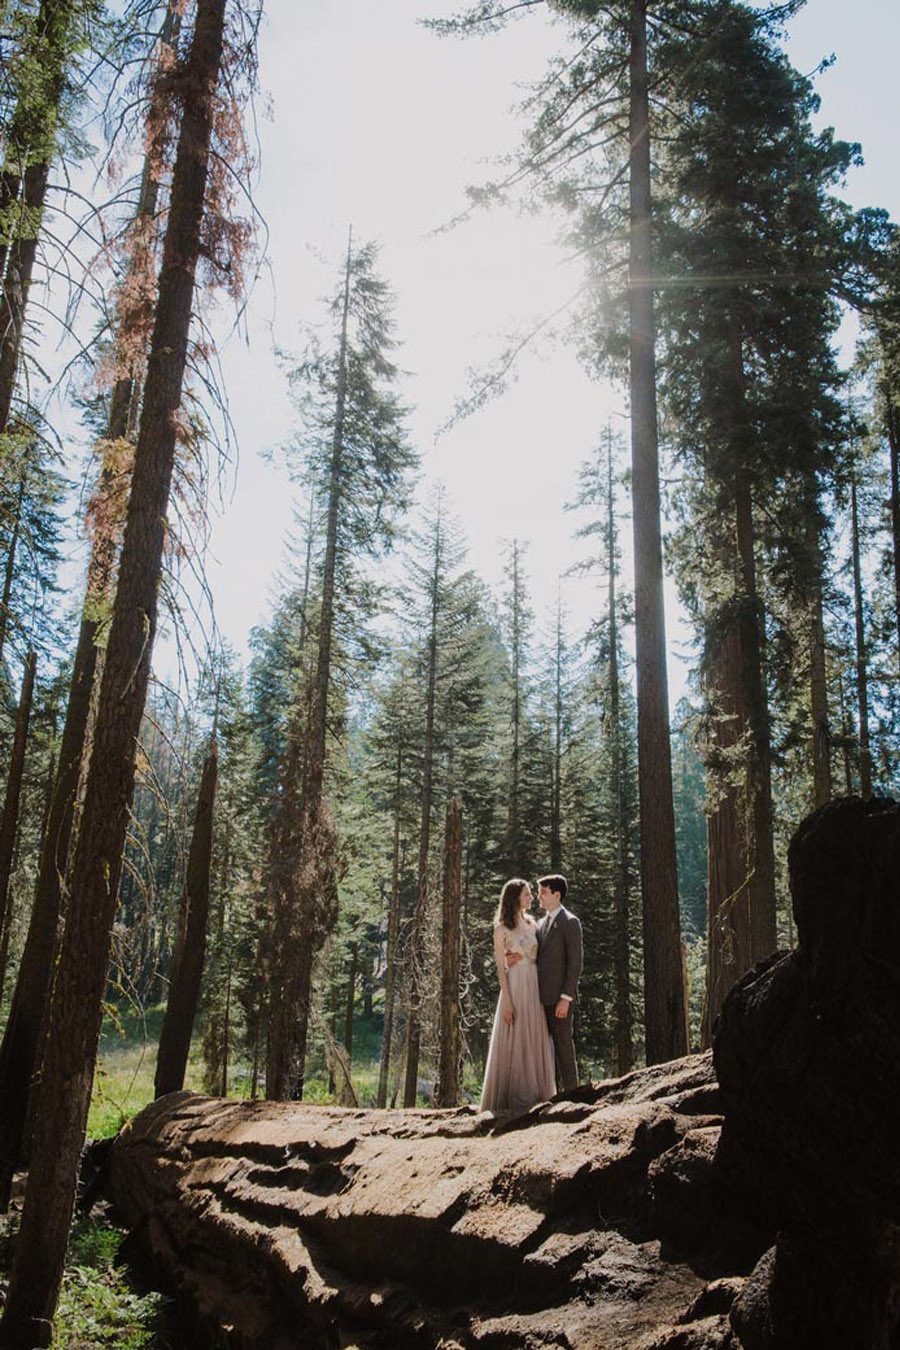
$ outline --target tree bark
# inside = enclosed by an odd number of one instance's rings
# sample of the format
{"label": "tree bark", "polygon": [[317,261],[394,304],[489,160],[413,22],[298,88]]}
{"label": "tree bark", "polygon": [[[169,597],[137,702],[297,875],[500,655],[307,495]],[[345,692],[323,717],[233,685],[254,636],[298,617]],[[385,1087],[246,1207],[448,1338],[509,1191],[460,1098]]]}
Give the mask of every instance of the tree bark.
{"label": "tree bark", "polygon": [[416,1103],[420,1046],[422,989],[425,931],[428,901],[428,869],[432,804],[438,640],[438,623],[440,603],[440,580],[443,544],[440,516],[436,525],[434,567],[432,572],[431,603],[426,696],[426,715],[421,796],[421,813],[418,864],[418,889],[410,943],[409,1001],[403,1107],[414,1107]]}
{"label": "tree bark", "polygon": [[352,1063],[353,1038],[353,1027],[356,993],[356,987],[359,963],[359,944],[355,941],[351,945],[350,952],[351,960],[348,975],[345,1008],[344,1046],[347,1052],[348,1063]]}
{"label": "tree bark", "polygon": [[898,411],[890,388],[885,386],[883,393],[885,408],[885,419],[889,450],[890,496],[891,537],[895,600],[895,619],[897,634],[897,661],[900,666],[900,429],[898,429]]}
{"label": "tree bark", "polygon": [[859,772],[861,797],[868,799],[872,794],[872,769],[868,704],[868,653],[865,626],[863,590],[862,585],[857,488],[855,476],[851,479],[851,541],[854,603],[857,699],[859,726]]}
{"label": "tree bark", "polygon": [[562,667],[563,651],[562,608],[561,597],[558,601],[555,652],[554,689],[554,736],[551,793],[550,856],[551,871],[559,873],[562,868],[561,803],[562,794],[561,777],[562,742]]}
{"label": "tree bark", "polygon": [[8,773],[2,817],[0,821],[0,1003],[3,997],[12,917],[12,902],[10,886],[19,816],[19,810],[29,723],[35,679],[36,655],[31,648],[27,654],[15,724],[13,744]]}
{"label": "tree bark", "polygon": [[630,237],[629,284],[631,423],[639,782],[644,956],[644,988],[646,1055],[648,1065],[674,1058],[687,1052],[681,958],[677,871],[669,726],[659,480],[654,311],[652,282],[650,134],[649,115],[646,0],[630,0]]}
{"label": "tree bark", "polygon": [[398,742],[395,778],[391,889],[389,903],[385,966],[384,1018],[376,1104],[380,1108],[386,1107],[393,1031],[396,979],[397,945],[399,929],[399,872],[400,850],[400,799],[402,775],[402,746]]}
{"label": "tree bark", "polygon": [[350,305],[352,230],[347,250],[328,492],[328,503],[318,645],[305,733],[299,827],[297,839],[298,861],[294,902],[296,914],[285,913],[277,917],[280,939],[275,952],[275,978],[272,985],[266,1071],[266,1094],[268,1098],[297,1100],[302,1096],[314,956],[332,927],[336,910],[335,854],[337,843],[333,823],[323,800],[323,782],[326,754],[328,700],[330,687],[339,522],[343,500],[344,447],[348,370],[348,326]]}
{"label": "tree bark", "polygon": [[[107,438],[95,498],[108,506],[114,496],[121,498],[122,508],[104,511],[102,520],[95,521],[83,608],[49,813],[43,830],[32,916],[0,1050],[0,1080],[4,1089],[0,1097],[0,1207],[6,1208],[13,1170],[21,1159],[29,1089],[36,1069],[54,958],[61,930],[64,880],[70,852],[76,794],[89,734],[91,706],[100,656],[98,641],[114,577],[121,537],[120,519],[130,483],[130,466],[124,475],[116,453],[116,444],[130,437],[138,371],[134,369],[118,379],[112,391],[107,426]],[[152,220],[157,210],[160,168],[146,157],[135,224]],[[160,43],[170,52],[181,21],[170,4],[160,32]]]}
{"label": "tree bark", "polygon": [[22,475],[18,488],[10,541],[4,573],[3,591],[0,600],[0,661],[5,647],[11,611],[12,588],[15,574],[15,564],[19,538],[27,469],[23,466]]}
{"label": "tree bark", "polygon": [[824,625],[821,568],[821,551],[816,540],[816,573],[809,602],[810,660],[810,700],[813,730],[812,743],[813,754],[814,804],[820,806],[832,799],[831,746],[827,686],[826,657],[826,642]]}
{"label": "tree bark", "polygon": [[54,989],[37,1109],[34,1155],[41,1165],[31,1169],[11,1282],[0,1332],[0,1346],[47,1345],[62,1274],[101,1023],[102,1001],[124,841],[134,785],[135,751],[150,672],[167,511],[174,460],[209,162],[214,94],[222,57],[225,0],[198,0],[195,29],[182,84],[185,94],[141,418],[115,604],[99,696],[94,750],[86,781],[82,819],[73,861],[71,900]]}
{"label": "tree bark", "polygon": [[607,431],[607,548],[609,635],[609,703],[611,762],[611,790],[615,841],[614,903],[615,921],[615,1031],[617,1075],[622,1076],[631,1071],[633,1063],[630,956],[630,924],[627,809],[625,797],[625,783],[619,664],[619,640],[616,585],[617,577],[615,508],[611,433]]}
{"label": "tree bark", "polygon": [[155,1076],[155,1097],[182,1089],[199,996],[205,956],[213,837],[213,825],[218,769],[217,752],[214,739],[203,765],[187,867],[178,934],[176,942],[166,1010],[162,1024]]}
{"label": "tree bark", "polygon": [[461,938],[460,921],[461,905],[462,833],[462,814],[460,801],[455,798],[447,804],[443,868],[441,987],[439,1058],[436,1106],[441,1107],[456,1106],[459,1098],[461,1049],[460,1036],[460,960]]}
{"label": "tree bark", "polygon": [[10,247],[0,304],[0,431],[6,431],[9,425],[20,355],[25,316],[37,252],[38,234],[49,175],[50,163],[46,160],[26,167],[24,178],[23,201],[25,226],[22,233]]}

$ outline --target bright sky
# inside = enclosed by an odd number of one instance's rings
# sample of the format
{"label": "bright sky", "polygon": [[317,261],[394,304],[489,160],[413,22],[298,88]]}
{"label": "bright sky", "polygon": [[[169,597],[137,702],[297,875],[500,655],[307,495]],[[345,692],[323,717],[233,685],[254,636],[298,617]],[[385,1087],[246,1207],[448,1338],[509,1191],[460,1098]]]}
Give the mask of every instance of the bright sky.
{"label": "bright sky", "polygon": [[[319,298],[333,287],[351,221],[356,237],[382,242],[382,271],[397,293],[397,326],[408,401],[417,406],[410,426],[423,458],[423,490],[441,478],[470,541],[470,562],[490,584],[498,585],[502,572],[501,539],[531,540],[527,558],[532,596],[542,630],[548,628],[560,574],[584,551],[562,506],[573,494],[577,467],[594,446],[610,411],[625,406],[623,392],[591,384],[570,352],[551,349],[522,361],[519,380],[502,398],[436,440],[436,432],[467,385],[466,367],[486,363],[504,346],[504,336],[562,305],[578,286],[578,274],[555,242],[556,221],[499,211],[484,213],[449,232],[434,234],[464,206],[464,186],[489,174],[488,161],[517,143],[516,90],[541,73],[562,35],[541,12],[483,40],[437,39],[416,20],[457,12],[464,0],[340,0],[268,0],[260,56],[262,86],[273,102],[273,116],[260,122],[262,168],[257,200],[270,230],[269,258],[273,280],[262,277],[250,307],[249,344],[232,337],[223,361],[241,452],[234,495],[215,527],[208,567],[219,627],[241,654],[251,626],[264,618],[291,524],[292,493],[282,472],[259,456],[288,438],[293,416],[272,344],[298,349],[301,323],[320,318]],[[794,24],[790,56],[806,72],[834,51],[838,62],[820,77],[824,121],[863,144],[867,165],[854,174],[847,195],[853,203],[883,205],[900,219],[900,191],[895,140],[900,108],[895,62],[900,40],[900,6],[888,0],[812,0]],[[684,688],[686,636],[669,593],[672,701]],[[575,630],[584,628],[594,601],[588,582],[565,582]]]}

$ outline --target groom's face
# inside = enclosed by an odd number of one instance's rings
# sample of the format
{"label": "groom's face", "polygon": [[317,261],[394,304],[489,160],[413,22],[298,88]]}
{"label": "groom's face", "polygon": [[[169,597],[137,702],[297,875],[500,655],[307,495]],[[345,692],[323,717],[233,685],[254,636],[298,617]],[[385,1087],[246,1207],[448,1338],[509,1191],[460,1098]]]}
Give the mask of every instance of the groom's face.
{"label": "groom's face", "polygon": [[540,885],[538,889],[538,895],[540,907],[544,910],[552,908],[556,899],[555,893],[550,890],[546,885]]}

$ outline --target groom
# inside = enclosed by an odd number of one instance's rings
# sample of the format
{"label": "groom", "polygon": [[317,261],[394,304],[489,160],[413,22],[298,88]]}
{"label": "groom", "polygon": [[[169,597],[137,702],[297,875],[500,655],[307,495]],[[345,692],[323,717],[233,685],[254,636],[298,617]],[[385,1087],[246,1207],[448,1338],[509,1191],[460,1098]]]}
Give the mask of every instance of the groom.
{"label": "groom", "polygon": [[538,900],[545,913],[537,928],[539,948],[537,961],[539,992],[555,1051],[556,1071],[559,1090],[568,1092],[578,1084],[573,1034],[573,1006],[577,999],[578,982],[582,967],[582,931],[579,919],[562,905],[567,893],[567,882],[564,876],[552,874],[538,880]]}

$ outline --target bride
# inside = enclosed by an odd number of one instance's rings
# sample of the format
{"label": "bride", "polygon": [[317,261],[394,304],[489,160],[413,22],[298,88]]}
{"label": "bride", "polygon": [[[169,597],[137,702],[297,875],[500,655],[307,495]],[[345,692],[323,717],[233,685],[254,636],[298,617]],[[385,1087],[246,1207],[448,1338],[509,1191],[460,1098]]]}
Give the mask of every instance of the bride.
{"label": "bride", "polygon": [[[536,924],[528,912],[533,900],[529,883],[515,877],[504,884],[494,923],[494,951],[500,987],[500,995],[494,1020],[480,1105],[482,1111],[525,1110],[539,1101],[550,1099],[556,1092],[553,1049],[538,991],[537,965],[538,945]],[[507,953],[520,953],[523,958],[507,969]]]}

